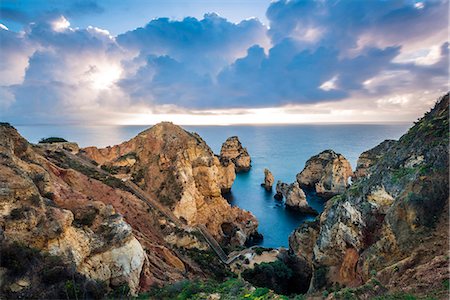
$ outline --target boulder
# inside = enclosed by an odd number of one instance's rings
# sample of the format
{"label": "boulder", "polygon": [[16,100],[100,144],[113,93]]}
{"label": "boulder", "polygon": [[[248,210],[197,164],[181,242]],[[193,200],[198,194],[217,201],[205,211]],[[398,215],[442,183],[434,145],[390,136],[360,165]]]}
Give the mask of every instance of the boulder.
{"label": "boulder", "polygon": [[264,176],[265,174],[264,182],[265,183],[261,184],[267,191],[271,191],[274,183],[274,177],[272,173],[268,169],[264,169]]}
{"label": "boulder", "polygon": [[351,166],[347,159],[342,155],[337,153],[332,150],[326,150],[312,157],[307,161],[304,169],[297,176],[297,181],[302,188],[314,188],[319,196],[326,198],[330,198],[335,195],[343,193],[349,184],[349,179],[353,174]]}
{"label": "boulder", "polygon": [[222,145],[220,153],[220,157],[231,161],[234,163],[237,173],[242,172],[248,172],[251,167],[251,160],[250,156],[247,151],[247,149],[243,147],[237,136],[232,136],[227,139]]}

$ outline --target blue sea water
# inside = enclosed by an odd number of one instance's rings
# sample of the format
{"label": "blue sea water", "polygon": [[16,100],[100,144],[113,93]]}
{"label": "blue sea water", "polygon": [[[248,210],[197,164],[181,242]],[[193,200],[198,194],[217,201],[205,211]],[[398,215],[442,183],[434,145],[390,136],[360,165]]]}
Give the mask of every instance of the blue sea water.
{"label": "blue sea water", "polygon": [[[260,245],[267,247],[288,247],[288,235],[304,221],[313,218],[285,209],[284,205],[273,198],[274,193],[267,192],[260,185],[265,177],[263,171],[265,167],[271,170],[276,180],[281,180],[290,183],[294,181],[296,174],[302,170],[307,159],[327,149],[332,149],[344,155],[354,168],[358,157],[362,152],[375,146],[386,139],[398,139],[412,124],[395,124],[381,125],[366,124],[362,125],[330,125],[236,126],[183,126],[186,130],[198,132],[215,153],[219,153],[221,145],[229,136],[237,135],[252,157],[252,169],[247,173],[238,174],[228,198],[231,204],[252,212],[257,218],[259,222],[259,231],[263,234],[264,238]],[[56,136],[77,142],[81,147],[92,146],[102,147],[120,143],[133,137],[148,126],[62,126],[40,125],[38,126],[16,126],[20,133],[31,142],[38,142],[42,137]],[[308,200],[311,206],[319,211],[323,211],[324,201],[308,192]]]}

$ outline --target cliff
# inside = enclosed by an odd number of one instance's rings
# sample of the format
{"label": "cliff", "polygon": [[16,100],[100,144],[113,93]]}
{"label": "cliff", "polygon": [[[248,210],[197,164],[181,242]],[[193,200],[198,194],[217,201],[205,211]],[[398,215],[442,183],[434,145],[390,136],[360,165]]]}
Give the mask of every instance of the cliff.
{"label": "cliff", "polygon": [[82,150],[83,154],[111,172],[116,173],[118,177],[133,181],[151,196],[170,209],[174,215],[187,224],[191,225],[204,224],[213,236],[224,244],[242,245],[256,233],[258,222],[251,213],[230,205],[222,196],[221,192],[229,190],[235,178],[234,164],[216,157],[206,143],[196,134],[187,132],[180,127],[167,122],[160,123],[141,133],[134,138],[119,145],[102,149],[91,147]]}
{"label": "cliff", "polygon": [[[308,262],[314,270],[309,292],[326,289],[336,286],[356,287],[364,284],[368,285],[371,278],[391,291],[401,291],[424,295],[437,291],[446,298],[447,291],[441,287],[449,275],[448,268],[448,149],[449,133],[448,112],[449,98],[448,94],[439,100],[435,107],[422,118],[404,135],[397,141],[384,142],[379,146],[362,154],[359,160],[356,181],[341,195],[336,196],[329,200],[324,211],[315,222],[304,224],[290,236],[290,249],[292,253]],[[356,293],[362,290],[347,290]]]}
{"label": "cliff", "polygon": [[349,184],[348,182],[353,173],[349,162],[344,156],[331,150],[326,150],[314,156],[306,162],[305,167],[296,177],[299,184],[302,188],[314,188],[319,196],[326,198],[330,198],[335,195],[343,193]]}
{"label": "cliff", "polygon": [[[64,145],[30,145],[12,126],[2,123],[0,128],[0,238],[3,251],[0,272],[2,292],[9,297],[38,298],[66,298],[67,284],[71,287],[69,292],[87,293],[86,283],[92,287],[90,291],[101,290],[99,284],[106,288],[104,293],[121,289],[120,295],[134,294],[152,287],[191,278],[215,277],[211,270],[214,266],[212,262],[208,267],[200,266],[201,260],[191,258],[193,252],[198,258],[208,254],[208,246],[195,234],[180,228],[159,211],[150,206],[131,191],[122,181],[103,172],[97,167],[86,164],[74,154],[78,151],[77,147],[68,148]],[[60,259],[61,263],[53,265],[54,257]],[[68,276],[51,275],[56,273],[73,274]],[[45,270],[52,279],[48,282],[46,273],[42,275]]]}

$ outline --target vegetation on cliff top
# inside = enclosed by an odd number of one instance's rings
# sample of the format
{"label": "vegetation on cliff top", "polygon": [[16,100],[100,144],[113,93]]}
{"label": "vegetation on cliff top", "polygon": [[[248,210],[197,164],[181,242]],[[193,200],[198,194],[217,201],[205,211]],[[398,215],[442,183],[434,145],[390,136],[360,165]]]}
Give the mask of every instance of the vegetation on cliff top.
{"label": "vegetation on cliff top", "polygon": [[57,137],[49,137],[47,138],[42,138],[39,142],[40,144],[45,143],[54,143],[69,142],[63,138]]}

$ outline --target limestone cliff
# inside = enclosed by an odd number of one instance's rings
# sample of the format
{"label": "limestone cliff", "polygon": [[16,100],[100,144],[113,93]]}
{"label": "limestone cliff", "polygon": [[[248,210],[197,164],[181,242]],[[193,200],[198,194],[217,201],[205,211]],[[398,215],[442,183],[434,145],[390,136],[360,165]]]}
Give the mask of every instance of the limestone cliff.
{"label": "limestone cliff", "polygon": [[236,136],[232,136],[227,139],[222,145],[220,153],[221,160],[228,160],[232,162],[235,166],[237,172],[248,172],[251,167],[251,160],[250,156],[247,151],[247,149],[243,147],[238,137]]}
{"label": "limestone cliff", "polygon": [[[328,201],[325,210],[315,222],[304,225],[289,238],[291,251],[311,264],[315,270],[309,291],[321,290],[336,284],[347,286],[356,286],[366,283],[371,277],[375,277],[390,290],[400,290],[423,295],[432,290],[441,290],[443,282],[448,278],[448,186],[449,182],[448,163],[449,122],[448,117],[449,96],[447,94],[397,142],[386,142],[364,154],[360,169],[366,168],[365,175],[368,169],[370,176],[357,176],[357,180],[341,195],[335,197]],[[378,154],[382,148],[385,155]]]}
{"label": "limestone cliff", "polygon": [[307,201],[305,192],[299,186],[298,181],[291,184],[284,183],[278,180],[276,187],[276,194],[274,195],[274,199],[281,200],[285,197],[285,204],[288,209],[296,210],[301,213],[308,214],[316,215],[319,213],[309,205]]}
{"label": "limestone cliff", "polygon": [[[139,281],[145,258],[145,254],[141,245],[132,233],[132,229],[112,207],[94,199],[88,201],[80,194],[75,192],[56,175],[64,171],[52,164],[34,150],[27,141],[20,136],[15,129],[8,125],[2,123],[0,130],[0,220],[3,238],[9,242],[16,241],[64,258],[76,265],[78,272],[86,275],[91,278],[103,281],[112,287],[127,284],[134,295],[139,289]],[[70,201],[73,209],[64,208],[56,204],[63,199]],[[93,215],[79,215],[80,210],[95,211]],[[93,264],[96,257],[103,257]]]}
{"label": "limestone cliff", "polygon": [[117,174],[116,176],[133,181],[150,195],[172,210],[175,215],[189,225],[203,224],[218,240],[235,245],[243,245],[247,239],[256,233],[257,221],[252,214],[231,205],[222,197],[221,193],[230,189],[235,177],[234,164],[226,160],[217,158],[199,135],[187,132],[178,126],[165,122],[156,125],[144,131],[132,139],[119,145],[102,149],[92,147],[83,149],[82,153],[89,158],[97,162],[103,168]]}
{"label": "limestone cliff", "polygon": [[305,167],[297,176],[297,180],[301,187],[310,187],[315,188],[318,196],[329,198],[333,196],[344,192],[348,184],[348,180],[353,173],[349,162],[343,155],[336,153],[332,150],[326,150],[312,157],[307,161]]}
{"label": "limestone cliff", "polygon": [[352,177],[353,182],[354,181],[361,178],[366,176],[370,176],[370,169],[387,151],[391,147],[397,142],[394,140],[386,140],[381,143],[375,147],[369,150],[362,153],[357,160],[357,164],[356,169]]}

